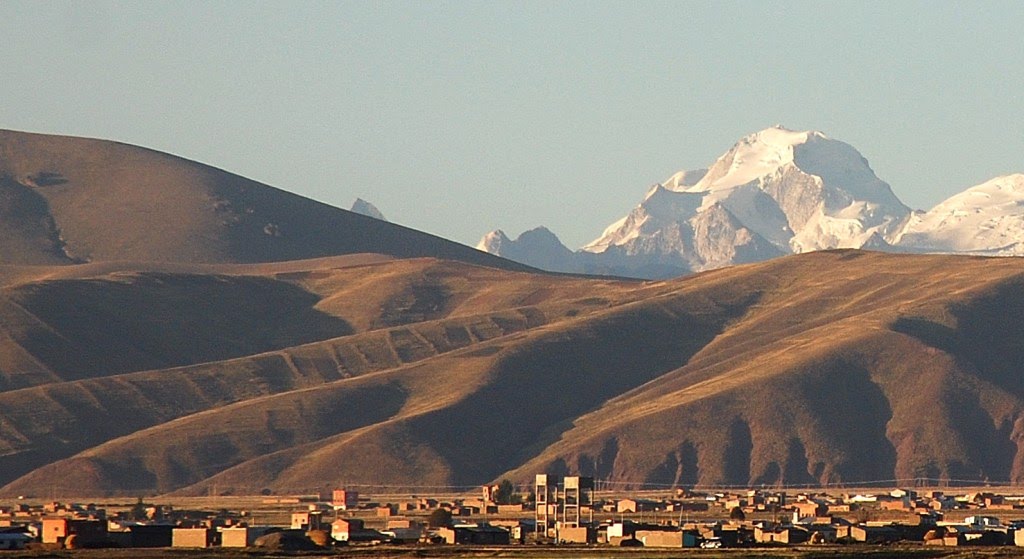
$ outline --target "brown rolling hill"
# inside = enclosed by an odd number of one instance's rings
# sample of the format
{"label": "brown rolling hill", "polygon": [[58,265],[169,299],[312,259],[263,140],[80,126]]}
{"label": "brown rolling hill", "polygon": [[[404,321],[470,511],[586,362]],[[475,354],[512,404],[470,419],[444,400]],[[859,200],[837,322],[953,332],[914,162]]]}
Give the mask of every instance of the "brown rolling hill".
{"label": "brown rolling hill", "polygon": [[590,474],[623,487],[838,484],[924,478],[952,483],[1024,481],[1024,260],[839,251],[812,253],[657,283],[545,274],[433,236],[335,208],[178,157],[108,141],[0,131],[0,495],[77,496],[315,491],[343,483],[412,488],[465,486],[507,477],[526,482],[537,472]]}
{"label": "brown rolling hill", "polygon": [[295,262],[252,265],[217,265],[110,263],[55,267],[3,267],[0,274],[8,282],[0,291],[0,477],[2,484],[22,474],[109,440],[182,417],[231,404],[398,367],[607,306],[612,302],[579,295],[594,286],[621,301],[632,296],[633,283],[518,273],[435,259],[392,259],[368,254]]}
{"label": "brown rolling hill", "polygon": [[318,490],[340,483],[412,487],[469,485],[506,477],[526,482],[535,472],[582,473],[628,486],[811,484],[912,479],[1024,481],[1024,325],[1024,260],[833,251],[794,256],[662,282],[634,282],[516,272],[433,258],[400,259],[363,255],[263,264],[105,263],[0,267],[0,494],[48,496],[289,492]]}
{"label": "brown rolling hill", "polygon": [[0,130],[0,264],[56,265],[108,261],[142,261],[208,263],[251,263],[286,261],[360,253],[375,253],[403,257],[435,257],[523,271],[526,267],[438,237],[313,201],[212,167],[156,151],[111,141]]}

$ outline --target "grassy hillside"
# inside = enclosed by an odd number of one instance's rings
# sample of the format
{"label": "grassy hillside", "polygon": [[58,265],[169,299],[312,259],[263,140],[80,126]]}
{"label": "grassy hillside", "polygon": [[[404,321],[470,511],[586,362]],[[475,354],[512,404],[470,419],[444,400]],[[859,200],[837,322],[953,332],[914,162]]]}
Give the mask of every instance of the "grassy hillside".
{"label": "grassy hillside", "polygon": [[706,485],[815,484],[921,478],[1024,482],[1024,260],[835,251],[814,253],[660,282],[638,282],[544,274],[443,239],[308,200],[199,163],[117,142],[0,131],[0,494],[72,495],[286,491],[309,491],[345,482],[412,486],[477,484],[507,476],[526,482],[537,472],[586,474],[627,485]]}
{"label": "grassy hillside", "polygon": [[1024,477],[1019,450],[1024,384],[1019,340],[1022,326],[1014,323],[1024,299],[1021,261],[940,257],[904,257],[852,252],[809,255],[726,272],[746,276],[751,272],[780,279],[743,318],[680,368],[577,419],[558,441],[511,474],[520,477],[544,469],[580,471],[625,482],[724,484],[813,484],[917,478],[1019,481]]}
{"label": "grassy hillside", "polygon": [[[0,494],[107,494],[308,491],[344,482],[397,485],[465,485],[509,476],[524,481],[541,471],[582,473],[627,484],[693,485],[814,484],[921,477],[1002,481],[1024,479],[1022,440],[1024,401],[1020,317],[1024,304],[1024,264],[1021,260],[899,255],[838,251],[802,255],[664,282],[626,282],[517,273],[430,259],[399,260],[359,257],[249,266],[156,265],[127,272],[104,265],[77,266],[0,272],[11,309],[2,308],[5,363],[39,362],[41,373],[24,375],[19,388],[0,392]],[[96,329],[80,328],[69,308],[85,293],[106,303],[82,307],[84,315],[100,315],[110,305],[131,308],[120,295],[128,283],[148,305],[133,324],[139,364],[188,355],[187,362],[134,370],[123,355],[105,367],[72,367],[24,340],[52,339],[92,349],[98,359],[124,339],[113,314]],[[188,303],[193,284],[199,294],[220,288],[235,320],[197,328],[196,337],[221,336],[227,341],[173,353],[188,342],[156,343],[194,320]],[[290,310],[266,329],[258,315],[277,301]],[[227,322],[251,324],[251,336]],[[67,305],[42,305],[65,295]]]}
{"label": "grassy hillside", "polygon": [[404,257],[437,257],[516,270],[528,268],[438,237],[319,203],[215,168],[159,152],[110,141],[0,130],[0,259],[0,263],[39,265],[108,261],[145,261],[207,263],[249,263],[286,261],[358,253],[376,253]]}
{"label": "grassy hillside", "polygon": [[0,389],[0,480],[4,483],[36,468],[110,440],[172,420],[238,402],[394,368],[493,339],[606,307],[610,302],[577,301],[582,286],[600,286],[618,299],[632,297],[633,283],[513,273],[433,259],[392,260],[354,256],[295,263],[250,266],[130,265],[132,272],[121,271],[113,264],[31,269],[39,280],[33,281],[28,270],[9,274],[0,316],[3,356]]}

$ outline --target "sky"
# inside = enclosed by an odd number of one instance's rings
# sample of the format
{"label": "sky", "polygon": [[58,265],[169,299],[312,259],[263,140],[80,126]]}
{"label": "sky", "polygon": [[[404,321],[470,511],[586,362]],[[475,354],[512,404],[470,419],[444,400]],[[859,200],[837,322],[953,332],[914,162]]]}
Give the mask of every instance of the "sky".
{"label": "sky", "polygon": [[0,7],[0,128],[111,139],[180,155],[346,209],[359,196],[373,203],[392,221],[474,246],[487,231],[500,227],[511,236],[544,224],[573,249],[583,245],[639,203],[647,188],[679,170],[706,167],[743,136],[775,124],[798,130],[814,129],[855,146],[908,206],[923,209],[984,180],[1024,169],[1024,2],[859,2],[611,2],[383,2],[233,2],[79,2],[3,0]]}

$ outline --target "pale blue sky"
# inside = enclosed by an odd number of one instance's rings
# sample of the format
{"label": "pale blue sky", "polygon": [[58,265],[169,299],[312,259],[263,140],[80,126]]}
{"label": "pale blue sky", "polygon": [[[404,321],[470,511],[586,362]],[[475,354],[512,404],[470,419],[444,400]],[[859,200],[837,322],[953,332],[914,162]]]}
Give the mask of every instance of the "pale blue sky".
{"label": "pale blue sky", "polygon": [[513,235],[539,224],[549,225],[573,249],[593,238],[638,203],[647,187],[681,169],[706,166],[743,135],[778,123],[794,129],[815,129],[856,146],[908,205],[925,209],[954,193],[1000,174],[1024,170],[1024,2],[631,2],[28,2],[0,1],[0,128],[107,138],[169,151],[347,209],[358,195],[376,204],[390,220],[469,244],[494,227]]}

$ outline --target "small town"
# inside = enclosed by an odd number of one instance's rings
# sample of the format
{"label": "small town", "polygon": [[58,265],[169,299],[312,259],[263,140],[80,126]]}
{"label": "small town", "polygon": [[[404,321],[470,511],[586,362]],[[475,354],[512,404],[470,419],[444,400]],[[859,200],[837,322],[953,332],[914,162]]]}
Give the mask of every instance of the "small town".
{"label": "small town", "polygon": [[335,489],[327,494],[192,498],[206,506],[159,505],[140,498],[135,503],[103,504],[16,499],[12,503],[0,501],[0,550],[39,550],[121,548],[258,548],[286,551],[340,550],[374,546],[529,546],[649,548],[777,548],[791,546],[1024,546],[1024,494],[1001,489],[956,492],[948,490],[802,491],[763,489],[718,492],[681,489],[620,495],[608,490],[597,492],[592,477],[539,475],[527,492],[504,479],[500,484],[482,486],[476,496],[434,497],[363,494],[355,490]]}

